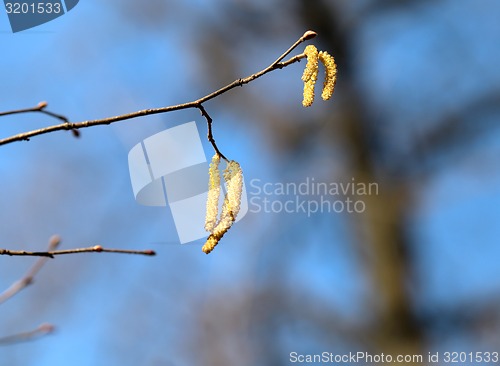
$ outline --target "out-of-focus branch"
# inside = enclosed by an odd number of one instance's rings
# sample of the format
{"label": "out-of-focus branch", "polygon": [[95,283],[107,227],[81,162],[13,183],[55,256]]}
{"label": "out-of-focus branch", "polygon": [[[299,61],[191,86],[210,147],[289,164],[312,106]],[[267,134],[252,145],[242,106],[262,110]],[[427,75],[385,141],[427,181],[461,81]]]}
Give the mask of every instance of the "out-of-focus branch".
{"label": "out-of-focus branch", "polygon": [[[0,304],[11,298],[33,282],[34,277],[40,270],[48,259],[57,255],[70,254],[75,254],[87,252],[98,252],[134,254],[153,256],[157,254],[152,250],[142,250],[108,249],[104,248],[100,245],[96,245],[92,247],[61,250],[56,250],[62,240],[59,236],[55,235],[50,238],[47,251],[43,252],[16,251],[4,249],[0,249],[0,255],[23,256],[36,256],[40,257],[21,279],[12,284],[10,287],[0,294]],[[0,346],[31,340],[52,332],[55,326],[45,323],[33,330],[0,338]]]}
{"label": "out-of-focus branch", "polygon": [[[170,112],[178,110],[194,108],[199,109],[206,118],[202,104],[234,88],[248,83],[272,71],[286,67],[306,57],[304,53],[295,56],[285,61],[281,61],[287,56],[299,45],[307,40],[314,38],[317,34],[313,31],[306,31],[294,44],[266,68],[247,77],[238,79],[227,85],[207,95],[194,101],[176,105],[152,109],[147,109],[121,115],[101,119],[78,122],[68,122],[66,118],[64,123],[50,126],[18,134],[0,140],[0,145],[4,145],[18,141],[27,141],[32,137],[57,131],[64,130],[75,130],[100,125],[108,125],[116,122],[150,115]],[[18,113],[34,112],[35,111],[50,114],[42,109],[47,105],[42,102],[39,106],[31,109],[3,112],[0,116]],[[50,113],[53,117],[61,119],[62,116]],[[211,145],[216,145],[212,137]]]}
{"label": "out-of-focus branch", "polygon": [[53,332],[55,328],[52,324],[47,323],[43,323],[33,330],[12,335],[0,338],[0,346],[9,345],[15,343],[23,342],[32,340]]}
{"label": "out-of-focus branch", "polygon": [[[0,304],[6,301],[32,283],[35,276],[40,270],[48,259],[48,257],[43,257],[38,259],[22,278],[13,283],[10,287],[0,294]],[[54,236],[50,238],[48,248],[47,250],[50,252],[55,250],[59,245],[61,240],[59,236]]]}
{"label": "out-of-focus branch", "polygon": [[75,254],[89,252],[98,252],[131,254],[153,256],[157,254],[152,250],[138,250],[112,249],[104,248],[100,245],[96,245],[91,247],[62,250],[56,250],[62,239],[56,235],[50,238],[47,251],[39,252],[19,251],[4,249],[0,249],[0,255],[19,256],[35,256],[40,257],[22,278],[15,282],[10,287],[0,294],[0,304],[9,299],[32,283],[35,276],[49,258],[53,258],[57,255],[70,254]]}
{"label": "out-of-focus branch", "polygon": [[[423,179],[429,176],[449,158],[454,159],[461,154],[467,154],[465,147],[477,143],[477,139],[487,134],[491,134],[498,126],[497,121],[478,120],[485,111],[497,110],[500,103],[500,99],[498,91],[485,96],[481,95],[457,106],[452,110],[430,129],[417,139],[413,144],[408,147],[408,152],[394,158],[393,169],[396,174],[409,176],[413,179],[420,175]],[[435,156],[441,156],[437,163]]]}

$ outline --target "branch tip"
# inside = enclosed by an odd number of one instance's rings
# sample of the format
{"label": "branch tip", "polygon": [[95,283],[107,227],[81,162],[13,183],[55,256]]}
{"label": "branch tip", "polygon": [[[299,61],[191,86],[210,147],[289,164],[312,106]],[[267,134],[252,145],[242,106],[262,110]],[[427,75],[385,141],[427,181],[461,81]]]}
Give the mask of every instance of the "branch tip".
{"label": "branch tip", "polygon": [[48,334],[52,333],[55,329],[54,325],[47,323],[43,323],[35,329],[28,331],[0,338],[0,346],[12,344],[29,341]]}
{"label": "branch tip", "polygon": [[309,30],[305,32],[302,37],[303,40],[309,40],[314,38],[318,35],[317,34],[315,31]]}
{"label": "branch tip", "polygon": [[58,235],[53,235],[49,240],[49,246],[51,249],[55,249],[56,248],[60,245],[61,241],[61,237]]}
{"label": "branch tip", "polygon": [[48,105],[49,104],[45,101],[42,101],[38,103],[37,107],[40,111],[41,110],[47,107]]}
{"label": "branch tip", "polygon": [[54,332],[55,328],[56,327],[52,324],[48,323],[43,323],[39,325],[38,330],[39,331],[46,334]]}

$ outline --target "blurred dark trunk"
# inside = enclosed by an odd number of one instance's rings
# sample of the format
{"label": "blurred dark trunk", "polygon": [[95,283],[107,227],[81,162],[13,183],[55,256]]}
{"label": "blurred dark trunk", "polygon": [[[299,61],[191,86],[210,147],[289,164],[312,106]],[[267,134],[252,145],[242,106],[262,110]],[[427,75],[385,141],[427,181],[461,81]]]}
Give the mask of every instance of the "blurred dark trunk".
{"label": "blurred dark trunk", "polygon": [[342,138],[345,142],[350,159],[352,171],[347,176],[354,177],[356,182],[377,183],[379,187],[379,194],[366,196],[366,212],[362,215],[352,216],[361,248],[366,254],[363,258],[372,282],[372,292],[375,297],[366,311],[372,312],[373,320],[363,331],[367,339],[372,341],[371,347],[374,352],[389,354],[422,354],[422,330],[412,305],[409,289],[412,283],[411,271],[413,267],[409,241],[406,233],[408,214],[411,210],[412,186],[401,177],[393,177],[383,164],[378,147],[384,142],[377,140],[377,132],[372,130],[376,123],[369,113],[369,108],[352,86],[356,85],[353,75],[354,68],[350,38],[359,18],[351,18],[348,23],[341,17],[346,16],[334,6],[329,6],[323,1],[308,1],[302,0],[300,9],[305,27],[317,30],[322,44],[335,55],[339,71],[339,85],[350,88],[341,104],[337,103],[335,108],[341,108],[344,117],[335,121],[341,125]]}

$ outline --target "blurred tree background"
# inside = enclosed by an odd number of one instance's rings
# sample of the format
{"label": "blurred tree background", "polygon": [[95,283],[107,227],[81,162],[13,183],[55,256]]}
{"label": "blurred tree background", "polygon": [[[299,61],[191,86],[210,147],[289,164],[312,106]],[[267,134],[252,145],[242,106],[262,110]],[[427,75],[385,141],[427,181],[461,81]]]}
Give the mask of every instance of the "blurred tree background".
{"label": "blurred tree background", "polygon": [[[58,332],[32,343],[0,348],[0,365],[288,365],[291,351],[299,354],[364,352],[407,355],[451,351],[499,351],[500,310],[499,227],[500,182],[499,75],[500,3],[493,1],[328,0],[219,1],[151,1],[113,0],[103,4],[89,0],[62,18],[54,34],[30,34],[6,42],[5,70],[26,66],[25,76],[2,70],[2,110],[28,106],[41,100],[76,121],[193,100],[229,82],[263,69],[309,28],[320,34],[311,43],[335,56],[339,76],[332,101],[318,101],[305,110],[301,104],[303,62],[275,72],[207,103],[217,142],[225,154],[241,163],[250,196],[249,181],[300,183],[312,177],[319,182],[377,182],[379,193],[363,197],[367,209],[362,213],[250,213],[232,229],[209,257],[196,245],[175,246],[175,229],[165,209],[140,207],[133,201],[127,169],[127,152],[133,145],[155,132],[194,118],[203,132],[203,121],[196,111],[176,112],[82,131],[81,142],[60,133],[2,147],[2,247],[39,249],[55,231],[72,247],[98,243],[108,246],[151,247],[159,252],[156,258],[135,258],[94,255],[59,258],[47,264],[34,285],[3,305],[2,334],[10,334],[48,320],[58,326]],[[20,276],[30,261],[25,258],[0,258],[3,288]],[[40,124],[40,116],[3,120],[3,136]],[[50,77],[30,68],[35,59]]]}

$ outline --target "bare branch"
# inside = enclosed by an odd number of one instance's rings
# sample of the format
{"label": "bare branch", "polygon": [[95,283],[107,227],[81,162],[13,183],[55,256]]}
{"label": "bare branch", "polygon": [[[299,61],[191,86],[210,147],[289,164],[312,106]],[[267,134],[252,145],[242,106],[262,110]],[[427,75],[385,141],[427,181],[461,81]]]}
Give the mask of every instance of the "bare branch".
{"label": "bare branch", "polygon": [[13,344],[14,343],[29,341],[42,336],[48,334],[52,333],[55,329],[53,325],[48,323],[44,323],[40,325],[35,329],[30,331],[20,333],[13,335],[0,338],[0,346]]}
{"label": "bare branch", "polygon": [[30,108],[21,109],[8,111],[4,112],[0,112],[0,117],[9,115],[25,113],[36,112],[42,113],[63,121],[64,122],[69,122],[68,118],[59,114],[45,110],[45,109],[48,105],[48,103],[44,101],[43,101],[39,103],[38,102],[37,106]]}
{"label": "bare branch", "polygon": [[[203,113],[204,109],[201,104],[210,100],[238,86],[242,86],[268,73],[277,69],[281,69],[299,61],[306,56],[302,54],[297,55],[284,62],[281,61],[287,56],[300,44],[315,37],[316,33],[312,31],[307,31],[287,50],[272,63],[264,69],[247,77],[238,79],[227,85],[205,96],[194,101],[176,105],[152,109],[146,109],[130,113],[102,119],[90,120],[79,122],[67,122],[30,131],[11,136],[0,140],[0,145],[4,145],[18,141],[27,141],[32,137],[57,131],[64,130],[75,130],[100,125],[107,125],[117,122],[150,115],[170,112],[185,109],[196,108],[200,110],[210,124],[211,119],[207,118],[208,114]],[[33,110],[21,110],[17,111],[5,112],[3,115],[17,113],[22,113]],[[215,141],[212,136],[211,144],[216,148]],[[49,113],[43,111],[44,106],[35,111]]]}
{"label": "bare branch", "polygon": [[[0,304],[4,302],[9,299],[29,285],[33,283],[33,280],[35,276],[40,270],[48,259],[47,257],[43,257],[38,259],[30,269],[26,273],[22,278],[15,282],[7,289],[4,292],[0,293]],[[61,240],[59,236],[54,236],[49,239],[48,251],[54,251],[59,245]]]}
{"label": "bare branch", "polygon": [[[43,101],[39,103],[35,107],[15,110],[0,112],[0,117],[9,115],[36,112],[42,113],[57,119],[61,120],[66,123],[69,123],[69,119],[62,115],[44,109],[48,106],[48,102]],[[71,129],[73,136],[78,138],[80,135],[79,131],[75,129]]]}
{"label": "bare branch", "polygon": [[48,258],[54,258],[54,256],[68,254],[86,253],[87,252],[110,253],[131,254],[152,256],[156,255],[156,252],[152,250],[136,250],[116,249],[112,249],[104,248],[100,245],[95,245],[95,246],[84,248],[79,248],[63,250],[57,250],[42,252],[18,251],[11,250],[5,249],[0,249],[0,255],[19,256],[36,256]]}

